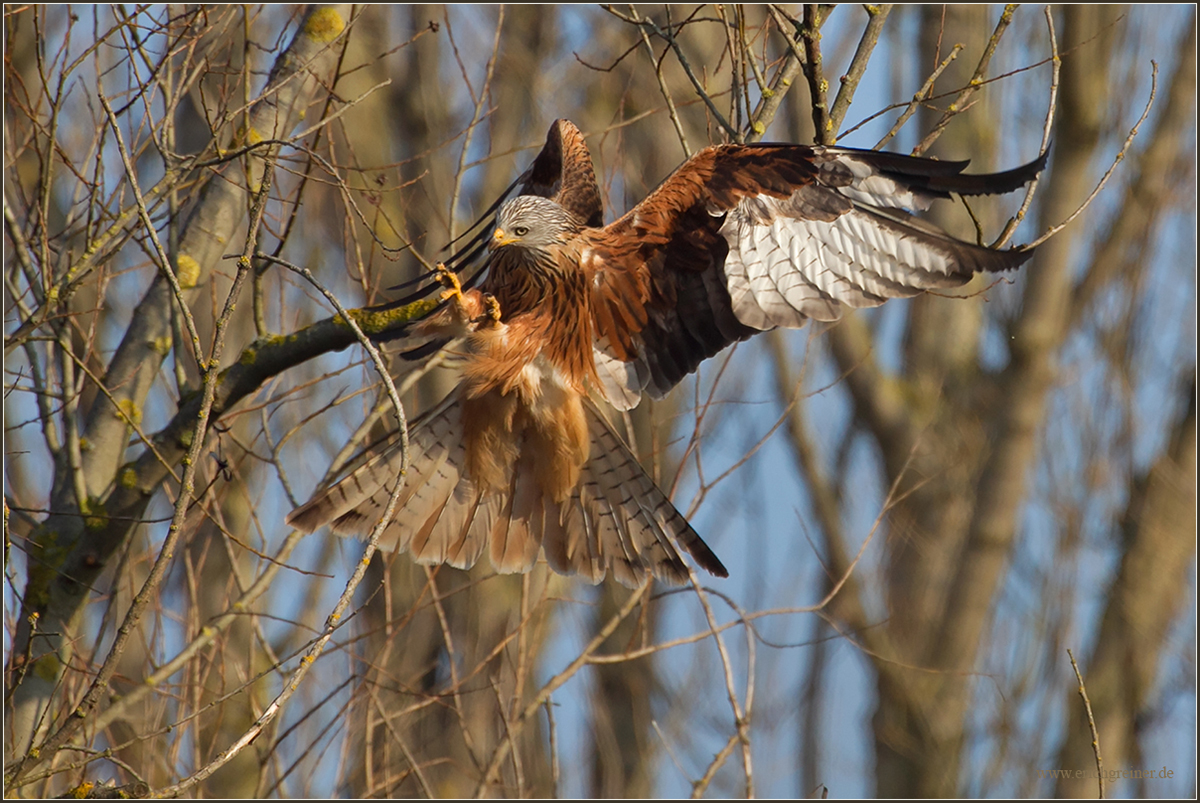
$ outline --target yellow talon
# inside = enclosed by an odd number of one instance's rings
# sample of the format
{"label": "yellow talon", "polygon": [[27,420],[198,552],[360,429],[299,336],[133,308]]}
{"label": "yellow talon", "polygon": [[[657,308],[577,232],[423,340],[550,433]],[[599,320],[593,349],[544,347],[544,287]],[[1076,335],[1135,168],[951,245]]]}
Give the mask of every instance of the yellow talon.
{"label": "yellow talon", "polygon": [[488,293],[484,295],[485,309],[485,316],[494,323],[499,323],[501,320],[501,309],[498,301],[493,294]]}
{"label": "yellow talon", "polygon": [[464,303],[460,280],[455,273],[447,268],[442,262],[436,264],[434,271],[434,276],[437,281],[447,288],[447,289],[440,294],[440,299],[444,301],[455,297],[460,305]]}

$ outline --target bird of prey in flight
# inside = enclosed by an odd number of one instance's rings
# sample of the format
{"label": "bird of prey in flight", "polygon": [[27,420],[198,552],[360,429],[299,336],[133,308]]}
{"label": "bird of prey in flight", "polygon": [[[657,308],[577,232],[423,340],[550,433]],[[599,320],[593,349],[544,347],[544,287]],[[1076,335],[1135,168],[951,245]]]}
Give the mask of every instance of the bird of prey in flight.
{"label": "bird of prey in flight", "polygon": [[470,567],[486,553],[498,573],[527,572],[542,554],[552,569],[596,583],[611,573],[626,586],[639,584],[647,573],[673,584],[688,580],[680,548],[711,574],[725,577],[727,569],[654,483],[593,403],[595,396],[624,411],[636,405],[644,392],[660,398],[710,356],[763,330],[838,320],[846,310],[878,306],[889,299],[963,285],[979,272],[1011,272],[1031,257],[1031,250],[997,250],[961,241],[912,215],[940,197],[1009,193],[1035,178],[1046,157],[1005,173],[963,175],[966,164],[871,151],[790,144],[717,145],[698,152],[624,216],[604,226],[601,196],[583,134],[568,120],[557,120],[531,167],[510,187],[492,222],[450,260],[452,267],[483,258],[482,282],[466,290],[444,265],[438,273],[446,303],[414,328],[425,338],[462,338],[463,380],[446,399],[411,423],[409,437],[410,465],[402,479],[399,437],[375,445],[353,462],[345,477],[290,514],[288,523],[307,533],[327,524],[338,534],[366,534],[379,522],[395,482],[405,482],[395,516],[379,540],[380,548],[407,551],[420,563]]}

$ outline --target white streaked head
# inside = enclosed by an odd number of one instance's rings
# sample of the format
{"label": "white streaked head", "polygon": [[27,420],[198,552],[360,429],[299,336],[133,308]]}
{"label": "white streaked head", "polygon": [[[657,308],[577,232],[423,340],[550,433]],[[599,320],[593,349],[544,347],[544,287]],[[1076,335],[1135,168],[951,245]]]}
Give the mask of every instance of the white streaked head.
{"label": "white streaked head", "polygon": [[545,249],[564,240],[565,235],[579,231],[581,227],[580,221],[570,212],[552,200],[538,196],[524,195],[505,202],[501,207],[497,219],[497,227],[490,243],[491,250],[506,246],[514,246],[532,249]]}

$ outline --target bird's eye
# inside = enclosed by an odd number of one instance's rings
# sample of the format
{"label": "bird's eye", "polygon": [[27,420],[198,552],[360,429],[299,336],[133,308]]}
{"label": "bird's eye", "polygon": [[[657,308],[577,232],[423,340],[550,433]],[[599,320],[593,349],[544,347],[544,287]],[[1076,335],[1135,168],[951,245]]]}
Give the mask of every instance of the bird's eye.
{"label": "bird's eye", "polygon": [[513,232],[516,236],[521,237],[526,236],[529,232],[529,228],[525,226],[517,226],[513,228]]}

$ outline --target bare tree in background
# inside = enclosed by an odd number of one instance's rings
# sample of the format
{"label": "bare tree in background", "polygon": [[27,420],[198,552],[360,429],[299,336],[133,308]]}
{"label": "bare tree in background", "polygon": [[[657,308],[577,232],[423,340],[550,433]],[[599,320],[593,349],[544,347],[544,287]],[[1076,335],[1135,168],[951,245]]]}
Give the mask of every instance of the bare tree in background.
{"label": "bare tree in background", "polygon": [[[1069,6],[1053,18],[992,8],[664,7],[91,7],[5,7],[5,789],[10,795],[98,794],[110,783],[131,794],[259,796],[797,795],[826,785],[837,796],[1096,795],[1096,754],[1066,648],[1079,657],[1106,770],[1171,769],[1173,776],[1109,781],[1116,793],[1165,797],[1194,790],[1190,751],[1163,752],[1196,736],[1173,710],[1194,707],[1195,485],[1195,20],[1193,10]],[[587,133],[611,215],[628,209],[689,154],[712,142],[799,138],[866,146],[901,121],[888,145],[999,170],[1036,156],[1052,93],[1054,153],[1017,240],[1028,242],[1073,216],[1121,152],[1123,160],[1085,211],[1046,241],[1015,280],[887,306],[827,329],[770,334],[717,357],[663,402],[645,403],[624,422],[634,448],[733,571],[727,582],[679,591],[591,587],[540,568],[523,577],[418,567],[405,556],[376,555],[363,567],[360,543],[286,531],[283,516],[370,440],[399,425],[367,350],[315,284],[256,253],[303,267],[346,308],[360,309],[397,296],[389,288],[423,273],[530,161],[551,119],[569,117]],[[420,308],[349,314],[378,343],[410,417],[440,399],[453,379],[445,367],[399,359],[387,336]],[[940,209],[938,223],[963,237],[995,238],[1021,200]],[[1134,139],[1126,141],[1148,99],[1151,57],[1158,63],[1154,104]],[[857,135],[850,128],[894,103]]]}

